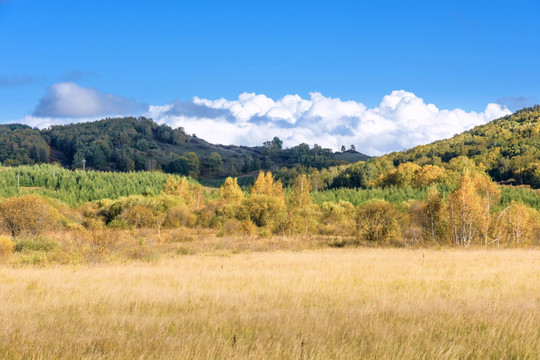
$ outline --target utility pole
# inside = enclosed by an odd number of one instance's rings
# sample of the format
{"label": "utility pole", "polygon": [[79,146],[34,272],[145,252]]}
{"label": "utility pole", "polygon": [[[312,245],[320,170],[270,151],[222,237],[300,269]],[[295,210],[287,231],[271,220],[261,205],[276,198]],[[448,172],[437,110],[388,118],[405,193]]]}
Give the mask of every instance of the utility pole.
{"label": "utility pole", "polygon": [[17,189],[19,193],[20,190],[20,175],[21,174],[17,173]]}
{"label": "utility pole", "polygon": [[86,160],[84,159],[82,160],[83,166],[83,171],[85,171],[85,166]]}

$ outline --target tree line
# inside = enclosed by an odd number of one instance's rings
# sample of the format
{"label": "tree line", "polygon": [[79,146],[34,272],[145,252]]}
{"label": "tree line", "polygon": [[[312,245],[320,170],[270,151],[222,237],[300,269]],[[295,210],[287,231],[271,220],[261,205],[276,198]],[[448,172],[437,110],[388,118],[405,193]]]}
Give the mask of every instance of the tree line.
{"label": "tree line", "polygon": [[[3,192],[7,199],[0,201],[0,222],[5,232],[17,236],[58,227],[96,229],[103,228],[120,229],[149,228],[159,233],[164,229],[187,227],[209,228],[221,235],[270,236],[334,236],[342,243],[405,246],[518,246],[537,245],[540,240],[540,220],[538,210],[520,201],[514,193],[510,193],[511,199],[503,199],[504,189],[492,181],[484,172],[467,169],[460,174],[453,188],[446,188],[433,182],[416,188],[381,187],[369,190],[354,190],[360,197],[355,200],[343,195],[352,194],[351,190],[314,191],[309,176],[300,173],[287,188],[270,172],[260,172],[251,186],[246,191],[239,186],[236,178],[228,177],[218,190],[206,189],[190,178],[150,172],[129,174],[71,171],[41,165],[34,168],[34,173],[24,168],[19,169],[19,187],[16,193]],[[4,169],[0,174],[3,189],[14,189],[13,169]],[[522,193],[538,200],[538,194],[532,190],[520,189]],[[65,206],[64,201],[78,206]],[[74,201],[72,194],[82,198]]]}

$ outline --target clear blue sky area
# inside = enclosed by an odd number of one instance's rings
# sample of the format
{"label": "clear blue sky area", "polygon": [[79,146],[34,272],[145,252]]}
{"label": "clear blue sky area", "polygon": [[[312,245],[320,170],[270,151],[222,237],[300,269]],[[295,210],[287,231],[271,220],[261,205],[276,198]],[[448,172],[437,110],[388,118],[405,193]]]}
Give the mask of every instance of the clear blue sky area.
{"label": "clear blue sky area", "polygon": [[32,112],[51,84],[66,81],[149,104],[165,104],[175,99],[188,100],[194,97],[235,99],[242,91],[261,93],[273,98],[295,93],[305,97],[317,90],[327,96],[359,101],[368,106],[375,106],[384,95],[399,89],[410,91],[441,108],[461,108],[480,112],[490,102],[504,102],[511,110],[540,101],[540,1],[313,1],[74,1],[0,0],[0,122],[14,121]]}

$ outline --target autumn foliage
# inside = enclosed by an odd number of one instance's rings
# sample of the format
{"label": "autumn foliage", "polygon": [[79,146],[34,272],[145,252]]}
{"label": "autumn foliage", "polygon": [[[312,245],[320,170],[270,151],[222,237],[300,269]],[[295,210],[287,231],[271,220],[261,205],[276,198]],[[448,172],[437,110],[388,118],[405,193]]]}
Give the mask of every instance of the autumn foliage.
{"label": "autumn foliage", "polygon": [[1,263],[9,258],[12,254],[16,244],[15,243],[10,237],[6,236],[0,236],[0,263]]}
{"label": "autumn foliage", "polygon": [[3,228],[14,236],[25,234],[38,234],[55,227],[58,223],[58,215],[54,208],[43,199],[39,197],[30,195],[4,199],[0,204],[0,218]]}
{"label": "autumn foliage", "polygon": [[313,184],[314,174],[298,172],[294,177],[286,179],[287,187],[271,172],[259,172],[251,186],[243,191],[236,178],[228,177],[218,190],[205,189],[194,180],[177,176],[170,176],[164,179],[161,191],[89,202],[79,208],[72,208],[58,201],[34,195],[24,195],[5,199],[0,202],[0,223],[5,234],[19,240],[27,236],[46,233],[56,229],[79,232],[81,239],[102,239],[101,233],[108,231],[144,231],[155,234],[160,241],[167,238],[164,232],[177,229],[207,229],[218,236],[253,236],[266,239],[273,236],[328,237],[329,243],[395,246],[524,246],[537,245],[540,240],[540,223],[538,211],[523,201],[508,201],[508,188],[502,188],[466,158],[457,158],[450,161],[453,170],[447,170],[434,165],[401,164],[372,180],[379,185],[368,189],[317,191]]}

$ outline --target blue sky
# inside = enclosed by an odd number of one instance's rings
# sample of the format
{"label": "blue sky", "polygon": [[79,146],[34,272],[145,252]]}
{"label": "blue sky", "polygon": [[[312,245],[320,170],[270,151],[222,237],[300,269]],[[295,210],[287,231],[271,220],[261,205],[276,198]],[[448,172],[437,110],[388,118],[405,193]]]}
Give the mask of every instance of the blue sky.
{"label": "blue sky", "polygon": [[[540,28],[539,24],[540,4],[537,0],[508,2],[504,1],[270,1],[60,1],[0,0],[0,122],[25,121],[33,125],[89,120],[107,115],[153,115],[163,122],[170,121],[172,125],[193,126],[201,137],[205,137],[203,125],[197,126],[198,113],[189,113],[191,121],[186,121],[185,108],[195,97],[209,101],[197,105],[230,112],[240,127],[250,123],[250,130],[240,137],[210,139],[225,142],[248,142],[261,140],[252,128],[263,114],[267,122],[277,119],[264,112],[253,112],[244,119],[231,106],[207,102],[222,98],[240,103],[239,94],[261,94],[275,102],[290,94],[313,102],[312,93],[320,93],[326,98],[353,101],[370,109],[380,110],[384,97],[402,90],[440,109],[462,109],[467,113],[485,113],[487,104],[499,102],[511,110],[540,101]],[[339,110],[340,122],[328,134],[347,134],[347,138],[333,141],[355,141],[360,127],[345,120],[351,113]],[[149,106],[181,106],[182,118],[171,119]],[[76,110],[88,99],[108,103],[83,112]],[[490,120],[487,114],[480,119],[465,119],[465,127]],[[291,141],[299,141],[314,134],[289,136]],[[308,121],[303,113],[288,122]],[[314,135],[323,136],[325,130],[318,127]],[[431,134],[418,142],[431,141],[435,135]],[[370,152],[387,152],[391,148],[380,148]],[[59,88],[71,93],[60,97]],[[436,115],[428,120],[435,123],[440,120]],[[287,134],[282,128],[280,135],[287,138]],[[411,145],[402,142],[397,148]],[[274,121],[272,129],[280,126]]]}

